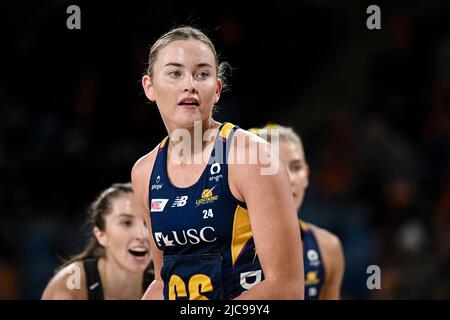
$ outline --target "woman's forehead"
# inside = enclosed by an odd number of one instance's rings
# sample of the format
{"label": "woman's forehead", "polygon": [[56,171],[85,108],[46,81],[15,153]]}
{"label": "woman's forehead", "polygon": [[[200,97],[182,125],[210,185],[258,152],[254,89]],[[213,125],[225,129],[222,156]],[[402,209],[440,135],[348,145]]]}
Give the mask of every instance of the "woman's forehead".
{"label": "woman's forehead", "polygon": [[287,140],[281,140],[280,143],[280,151],[281,155],[292,160],[304,160],[304,156],[303,151],[299,145],[293,141]]}
{"label": "woman's forehead", "polygon": [[127,214],[133,215],[134,209],[133,211],[134,205],[134,197],[132,193],[124,193],[113,199],[112,198],[111,205],[111,216],[116,216],[124,213]]}
{"label": "woman's forehead", "polygon": [[176,40],[170,43],[161,49],[158,54],[156,63],[163,67],[167,64],[171,63],[175,63],[184,65],[191,64],[203,64],[207,63],[213,66],[215,65],[215,57],[213,52],[211,48],[206,44],[201,41],[193,39],[187,40]]}

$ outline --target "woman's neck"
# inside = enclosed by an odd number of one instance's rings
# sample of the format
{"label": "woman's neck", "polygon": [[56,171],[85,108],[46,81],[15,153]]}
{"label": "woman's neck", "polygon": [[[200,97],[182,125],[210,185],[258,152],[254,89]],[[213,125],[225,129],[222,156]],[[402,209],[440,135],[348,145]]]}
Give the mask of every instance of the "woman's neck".
{"label": "woman's neck", "polygon": [[143,272],[131,272],[122,268],[112,258],[102,257],[99,260],[98,267],[102,284],[105,299],[110,300],[136,300],[141,298],[143,294]]}
{"label": "woman's neck", "polygon": [[171,157],[172,162],[176,164],[199,164],[204,162],[203,153],[214,140],[217,133],[217,129],[220,127],[220,123],[211,118],[203,122],[197,121],[195,122],[193,127],[187,128],[168,129],[170,137],[170,143],[168,147],[168,153]]}

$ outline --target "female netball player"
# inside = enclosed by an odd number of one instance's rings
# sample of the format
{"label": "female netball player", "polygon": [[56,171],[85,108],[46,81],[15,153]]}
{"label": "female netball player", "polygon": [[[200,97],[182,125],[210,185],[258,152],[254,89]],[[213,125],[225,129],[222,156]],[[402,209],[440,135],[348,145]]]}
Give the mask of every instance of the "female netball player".
{"label": "female netball player", "polygon": [[114,184],[109,188],[103,191],[91,205],[90,218],[93,228],[93,234],[88,245],[83,252],[63,264],[49,283],[42,295],[42,299],[102,300],[107,299],[141,299],[145,289],[153,279],[153,273],[150,265],[149,234],[141,215],[137,213],[135,200],[130,182],[126,184]]}
{"label": "female netball player", "polygon": [[278,157],[270,152],[264,154],[269,162],[264,162],[260,156],[254,161],[226,161],[232,159],[247,159],[254,145],[266,151],[270,145],[262,139],[229,123],[219,123],[212,118],[213,107],[219,100],[223,86],[222,78],[223,64],[219,64],[214,46],[209,38],[196,28],[183,27],[171,30],[156,41],[150,50],[147,73],[142,79],[143,88],[148,99],[156,103],[167,131],[168,135],[154,150],[137,161],[132,170],[132,183],[152,235],[151,248],[155,270],[155,280],[144,295],[144,299],[301,299],[304,295],[302,250],[295,206],[291,195],[288,175],[282,165],[276,171],[264,174],[265,163],[276,164]]}
{"label": "female netball player", "polygon": [[[340,299],[340,291],[344,270],[344,261],[343,250],[340,241],[337,236],[326,230],[300,220],[299,221],[303,244],[303,257],[305,276],[305,299],[309,300],[316,299]],[[291,188],[296,207],[299,212],[304,196],[305,190],[308,186],[309,180],[309,167],[306,161],[304,149],[300,136],[293,131],[292,128],[272,124],[260,129],[254,128],[248,130],[269,141],[274,134],[278,134],[281,161],[286,167],[288,171],[291,183]]]}

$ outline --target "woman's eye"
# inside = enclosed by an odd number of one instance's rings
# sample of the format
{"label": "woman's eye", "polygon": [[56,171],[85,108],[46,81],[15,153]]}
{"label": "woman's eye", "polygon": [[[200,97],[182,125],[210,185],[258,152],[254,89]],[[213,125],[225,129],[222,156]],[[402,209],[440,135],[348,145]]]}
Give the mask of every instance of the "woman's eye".
{"label": "woman's eye", "polygon": [[169,73],[170,77],[171,77],[175,79],[181,77],[181,72],[177,71],[172,71]]}
{"label": "woman's eye", "polygon": [[128,227],[131,226],[132,222],[129,220],[125,220],[121,222],[121,225],[126,226],[124,227]]}
{"label": "woman's eye", "polygon": [[197,77],[201,79],[205,79],[209,76],[208,72],[204,71],[200,72],[197,74]]}

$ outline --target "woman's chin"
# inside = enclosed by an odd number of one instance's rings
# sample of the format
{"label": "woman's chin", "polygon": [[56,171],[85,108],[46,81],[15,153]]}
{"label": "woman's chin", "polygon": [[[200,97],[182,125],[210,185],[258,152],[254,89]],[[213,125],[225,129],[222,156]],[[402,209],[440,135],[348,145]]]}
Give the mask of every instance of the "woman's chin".
{"label": "woman's chin", "polygon": [[130,271],[137,272],[144,272],[147,267],[150,261],[149,255],[148,253],[143,256],[135,256],[129,253],[128,254],[129,258],[128,256],[127,262],[128,268]]}
{"label": "woman's chin", "polygon": [[186,114],[178,116],[174,122],[176,126],[176,128],[190,129],[194,127],[197,123],[201,123],[206,119],[203,119],[201,115],[197,113],[189,113],[191,114]]}

